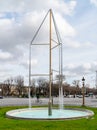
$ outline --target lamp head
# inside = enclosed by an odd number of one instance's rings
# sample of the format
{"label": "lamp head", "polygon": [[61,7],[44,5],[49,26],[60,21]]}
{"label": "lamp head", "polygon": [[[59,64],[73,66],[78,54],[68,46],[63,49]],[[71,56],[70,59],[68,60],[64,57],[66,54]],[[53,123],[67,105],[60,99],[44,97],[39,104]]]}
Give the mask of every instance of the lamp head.
{"label": "lamp head", "polygon": [[84,76],[82,79],[83,83],[85,80]]}

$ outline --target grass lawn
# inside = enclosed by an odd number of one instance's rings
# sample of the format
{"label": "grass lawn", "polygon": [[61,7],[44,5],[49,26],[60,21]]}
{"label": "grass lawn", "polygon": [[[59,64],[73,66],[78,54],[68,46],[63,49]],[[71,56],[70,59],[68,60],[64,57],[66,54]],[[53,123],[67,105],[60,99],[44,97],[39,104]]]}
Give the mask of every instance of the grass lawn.
{"label": "grass lawn", "polygon": [[67,120],[51,121],[45,121],[29,120],[22,120],[10,119],[6,118],[5,113],[10,110],[21,108],[22,107],[0,107],[0,130],[97,130],[97,108],[88,108],[86,109],[92,110],[95,114],[94,116],[87,119],[86,118],[75,120]]}

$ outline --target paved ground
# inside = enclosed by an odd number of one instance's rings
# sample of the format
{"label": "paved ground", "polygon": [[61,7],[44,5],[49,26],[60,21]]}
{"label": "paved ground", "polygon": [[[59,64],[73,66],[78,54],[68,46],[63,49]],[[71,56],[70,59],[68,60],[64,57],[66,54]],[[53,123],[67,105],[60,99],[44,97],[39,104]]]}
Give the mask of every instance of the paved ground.
{"label": "paved ground", "polygon": [[[0,99],[0,106],[24,106],[29,104],[29,99],[27,98],[2,98],[4,99]],[[64,98],[64,105],[82,105],[82,98]],[[92,98],[88,97],[89,98],[85,98],[85,105],[88,106],[97,107],[97,99],[96,98]],[[48,98],[40,98],[40,102],[38,104],[36,98],[32,98],[31,101],[32,106],[35,105],[44,105],[48,104]],[[53,102],[54,104],[58,104],[58,98],[53,98]]]}

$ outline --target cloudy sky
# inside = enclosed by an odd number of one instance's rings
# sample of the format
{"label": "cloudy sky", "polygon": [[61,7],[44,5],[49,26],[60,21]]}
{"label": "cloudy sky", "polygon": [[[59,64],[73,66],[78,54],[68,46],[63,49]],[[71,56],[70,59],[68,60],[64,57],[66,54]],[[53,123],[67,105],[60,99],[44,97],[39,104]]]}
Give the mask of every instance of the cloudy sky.
{"label": "cloudy sky", "polygon": [[[97,31],[97,17],[96,19],[97,11],[97,0],[41,0],[0,0],[0,82],[2,82],[8,78],[20,75],[24,76],[26,84],[28,81],[28,75],[29,49],[29,45],[38,28],[49,9],[52,9],[58,29],[60,33],[63,44],[63,72],[66,76],[66,81],[71,83],[74,79],[77,80],[81,80],[82,76],[85,76],[87,84],[91,84],[91,83],[95,86],[95,78],[97,67],[97,35],[96,37]],[[47,72],[48,64],[48,58],[47,50],[43,47],[36,46],[32,48],[33,55],[32,53],[32,72],[37,73],[43,73]],[[40,42],[48,42],[48,19],[47,19],[36,39]],[[58,60],[57,55],[58,55],[55,51],[55,55],[53,59],[55,65],[58,64]]]}

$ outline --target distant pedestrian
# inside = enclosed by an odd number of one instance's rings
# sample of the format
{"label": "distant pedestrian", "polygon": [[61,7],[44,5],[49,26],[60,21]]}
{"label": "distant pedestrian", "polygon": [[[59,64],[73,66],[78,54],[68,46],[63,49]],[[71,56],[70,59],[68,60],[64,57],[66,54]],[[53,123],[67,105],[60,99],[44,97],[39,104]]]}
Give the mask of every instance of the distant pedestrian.
{"label": "distant pedestrian", "polygon": [[36,94],[37,100],[38,103],[39,101],[39,93]]}

